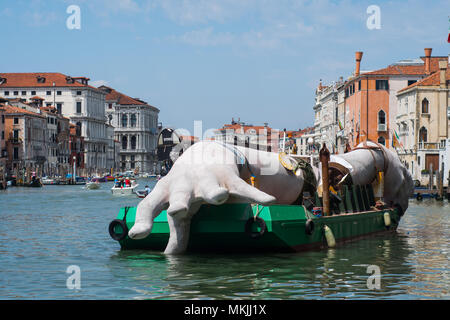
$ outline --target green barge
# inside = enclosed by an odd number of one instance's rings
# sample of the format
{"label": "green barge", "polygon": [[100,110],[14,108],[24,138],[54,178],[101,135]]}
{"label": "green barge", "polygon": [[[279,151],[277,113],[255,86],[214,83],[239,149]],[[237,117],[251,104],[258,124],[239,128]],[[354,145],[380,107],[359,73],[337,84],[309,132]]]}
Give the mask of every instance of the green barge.
{"label": "green barge", "polygon": [[[345,241],[363,237],[377,233],[395,231],[403,214],[400,208],[375,207],[375,202],[368,197],[361,196],[361,190],[359,187],[352,190],[356,196],[352,197],[353,192],[347,192],[347,196],[335,208],[332,215],[326,216],[315,215],[303,205],[275,205],[267,206],[244,204],[203,205],[192,219],[187,252],[203,252],[207,251],[222,252],[293,252],[334,246]],[[110,223],[109,230],[111,237],[119,242],[122,249],[144,249],[160,251],[164,250],[168,242],[170,232],[167,220],[167,214],[164,210],[154,221],[151,234],[144,239],[136,240],[128,238],[127,233],[134,224],[136,211],[136,207],[126,207],[121,209],[116,219]]]}

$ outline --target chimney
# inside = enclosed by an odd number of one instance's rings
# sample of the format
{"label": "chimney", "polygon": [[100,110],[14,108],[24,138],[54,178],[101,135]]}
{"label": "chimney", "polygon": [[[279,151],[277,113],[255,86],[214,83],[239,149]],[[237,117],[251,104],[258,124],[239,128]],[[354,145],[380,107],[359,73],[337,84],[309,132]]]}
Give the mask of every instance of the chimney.
{"label": "chimney", "polygon": [[432,48],[426,48],[424,49],[425,53],[425,74],[429,75],[431,72],[431,68],[430,63],[431,65],[431,56]]}
{"label": "chimney", "polygon": [[446,78],[447,64],[448,66],[447,60],[443,60],[439,61],[440,79],[440,88],[445,88],[446,86]]}
{"label": "chimney", "polygon": [[363,52],[359,51],[357,52],[355,52],[356,67],[355,72],[355,77],[358,77],[360,74],[360,64],[363,54]]}

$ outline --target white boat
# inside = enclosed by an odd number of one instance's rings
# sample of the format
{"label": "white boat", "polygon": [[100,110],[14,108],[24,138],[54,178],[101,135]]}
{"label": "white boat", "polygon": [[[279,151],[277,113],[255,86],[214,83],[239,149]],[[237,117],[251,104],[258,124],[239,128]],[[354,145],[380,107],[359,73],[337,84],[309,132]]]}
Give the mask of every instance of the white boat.
{"label": "white boat", "polygon": [[136,189],[139,185],[137,184],[132,183],[131,187],[118,187],[114,186],[112,189],[111,187],[111,191],[113,195],[129,195],[134,194]]}
{"label": "white boat", "polygon": [[86,182],[85,188],[90,190],[99,189],[100,187],[100,183],[98,182],[88,182],[87,184]]}
{"label": "white boat", "polygon": [[47,185],[51,185],[55,184],[55,180],[52,179],[47,177],[43,177],[45,178],[42,178],[42,184]]}

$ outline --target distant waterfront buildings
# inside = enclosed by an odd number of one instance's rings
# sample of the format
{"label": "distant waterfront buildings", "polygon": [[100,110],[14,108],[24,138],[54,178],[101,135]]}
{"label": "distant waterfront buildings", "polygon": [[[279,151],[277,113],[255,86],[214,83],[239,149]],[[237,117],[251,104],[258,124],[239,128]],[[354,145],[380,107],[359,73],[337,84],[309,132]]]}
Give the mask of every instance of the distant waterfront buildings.
{"label": "distant waterfront buildings", "polygon": [[450,112],[448,72],[449,56],[431,56],[432,48],[425,48],[425,55],[417,59],[408,59],[399,61],[379,70],[371,71],[360,71],[363,52],[355,52],[355,70],[347,80],[340,79],[330,85],[319,84],[313,108],[315,114],[313,139],[315,144],[326,143],[329,149],[337,153],[341,153],[365,140],[375,141],[396,151],[415,179],[423,183],[428,179],[427,171],[432,162],[434,170],[443,170],[448,177],[449,166],[444,159],[445,150],[448,146],[448,131]]}
{"label": "distant waterfront buildings", "polygon": [[279,138],[279,130],[274,130],[268,126],[268,122],[261,126],[256,126],[242,122],[238,119],[236,122],[233,117],[231,124],[225,124],[222,128],[215,130],[214,140],[236,145],[239,145],[260,150],[276,152],[278,150]]}
{"label": "distant waterfront buildings", "polygon": [[157,159],[156,154],[158,130],[158,119],[159,109],[137,98],[132,98],[109,87],[102,86],[98,88],[106,94],[105,105],[105,113],[109,123],[114,129],[115,140],[119,141],[120,149],[118,152],[118,162],[120,170],[124,171],[131,170],[142,172],[157,172]]}
{"label": "distant waterfront buildings", "polygon": [[0,97],[7,98],[19,98],[27,102],[36,101],[41,101],[43,107],[47,107],[52,106],[56,108],[57,112],[65,117],[69,118],[72,123],[79,127],[81,134],[84,138],[84,162],[86,170],[91,173],[108,169],[106,162],[108,142],[107,140],[105,112],[104,107],[106,94],[102,91],[88,84],[89,78],[83,77],[73,77],[58,73],[0,73]]}

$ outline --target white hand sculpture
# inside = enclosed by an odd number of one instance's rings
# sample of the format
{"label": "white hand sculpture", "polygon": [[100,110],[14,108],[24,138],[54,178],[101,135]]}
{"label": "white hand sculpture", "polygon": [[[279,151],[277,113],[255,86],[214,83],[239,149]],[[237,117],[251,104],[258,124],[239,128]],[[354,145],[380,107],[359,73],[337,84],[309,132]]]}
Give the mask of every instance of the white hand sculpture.
{"label": "white hand sculpture", "polygon": [[[142,239],[150,234],[154,219],[166,208],[170,232],[169,242],[165,250],[166,254],[183,253],[188,246],[190,222],[192,217],[198,210],[203,203],[218,205],[228,202],[258,203],[264,205],[275,203],[286,204],[291,204],[298,198],[303,186],[303,178],[302,173],[298,176],[291,174],[279,163],[278,154],[240,147],[236,147],[216,142],[206,141],[201,141],[188,148],[174,164],[170,172],[157,183],[152,191],[137,207],[135,224],[128,233],[129,237],[133,239]],[[245,182],[252,174],[256,177],[258,189]]]}

